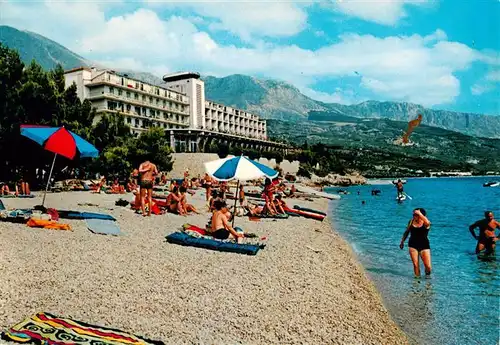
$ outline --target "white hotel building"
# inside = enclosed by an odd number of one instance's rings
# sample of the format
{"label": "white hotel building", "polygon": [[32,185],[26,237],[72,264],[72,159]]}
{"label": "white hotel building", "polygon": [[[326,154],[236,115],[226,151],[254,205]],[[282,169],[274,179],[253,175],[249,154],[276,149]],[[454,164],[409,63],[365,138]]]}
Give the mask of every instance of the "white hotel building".
{"label": "white hotel building", "polygon": [[283,144],[267,141],[267,132],[266,121],[241,109],[237,109],[210,101],[205,99],[204,83],[198,73],[180,73],[164,76],[164,82],[163,86],[152,85],[129,77],[125,74],[121,75],[111,70],[98,70],[94,68],[79,67],[65,72],[66,87],[76,83],[78,97],[82,100],[89,99],[98,114],[93,121],[97,122],[103,113],[118,113],[124,117],[125,123],[129,125],[133,134],[137,135],[151,127],[159,127],[164,129],[169,133],[172,147],[175,151],[183,151],[196,152],[202,150],[202,146],[213,142],[224,141],[230,144],[236,143],[244,147],[251,147],[259,149],[286,148]]}

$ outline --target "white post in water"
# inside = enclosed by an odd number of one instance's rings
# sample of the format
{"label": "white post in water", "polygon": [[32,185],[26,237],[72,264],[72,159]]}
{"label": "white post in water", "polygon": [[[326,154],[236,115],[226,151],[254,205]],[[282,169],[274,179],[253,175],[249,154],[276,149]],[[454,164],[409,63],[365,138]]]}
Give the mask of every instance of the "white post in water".
{"label": "white post in water", "polygon": [[51,177],[55,163],[57,155],[57,153],[55,153],[54,157],[50,171],[48,178],[48,179],[45,191],[42,202],[42,206],[44,206],[44,201],[45,203],[46,196],[50,183]]}

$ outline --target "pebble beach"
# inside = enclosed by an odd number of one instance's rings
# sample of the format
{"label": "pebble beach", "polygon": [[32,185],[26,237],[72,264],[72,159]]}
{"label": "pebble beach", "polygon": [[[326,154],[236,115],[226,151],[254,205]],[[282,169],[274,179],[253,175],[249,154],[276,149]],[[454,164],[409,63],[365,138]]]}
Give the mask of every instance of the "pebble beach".
{"label": "pebble beach", "polygon": [[[72,226],[72,231],[51,230],[30,228],[23,224],[0,222],[0,332],[37,312],[45,312],[93,324],[116,328],[170,344],[389,344],[408,344],[407,338],[391,319],[378,294],[347,244],[332,227],[328,217],[324,222],[292,217],[284,220],[262,219],[256,222],[239,216],[235,225],[261,236],[267,236],[266,247],[255,256],[219,252],[167,243],[164,236],[179,230],[185,222],[204,227],[210,215],[206,209],[204,192],[199,191],[188,199],[203,213],[186,217],[170,214],[146,217],[136,214],[128,207],[115,206],[115,201],[121,197],[132,201],[132,195],[113,195],[76,192],[47,194],[46,206],[60,209],[107,213],[115,217],[123,235],[119,236],[96,235],[89,231],[82,220],[59,220]],[[6,208],[27,208],[42,203],[39,196],[33,199],[3,199]],[[311,202],[291,199],[286,202],[325,211],[329,208],[326,200],[316,199]],[[100,206],[80,206],[84,203],[92,203]]]}

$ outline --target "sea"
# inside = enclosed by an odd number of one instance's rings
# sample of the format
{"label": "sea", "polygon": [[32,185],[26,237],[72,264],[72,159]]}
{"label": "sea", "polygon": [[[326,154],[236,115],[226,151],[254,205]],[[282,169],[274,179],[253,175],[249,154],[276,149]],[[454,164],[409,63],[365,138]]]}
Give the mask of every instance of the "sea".
{"label": "sea", "polygon": [[[343,189],[350,193],[330,202],[330,212],[334,227],[350,245],[381,295],[393,319],[407,335],[412,343],[427,345],[499,345],[500,319],[500,245],[495,256],[479,259],[475,254],[476,241],[469,232],[468,226],[478,220],[484,218],[484,210],[491,210],[500,220],[500,187],[483,187],[483,183],[500,178],[484,177],[465,178],[434,178],[406,179],[405,192],[410,196],[402,203],[397,203],[395,187],[387,180],[375,181],[376,185],[355,186]],[[433,270],[430,278],[425,278],[422,265],[422,277],[415,279],[406,241],[404,250],[400,250],[399,243],[412,214],[412,210],[417,207],[425,209],[432,224],[429,234]],[[371,196],[372,189],[379,189],[382,193],[378,196]],[[337,194],[340,188],[330,188],[324,191]]]}

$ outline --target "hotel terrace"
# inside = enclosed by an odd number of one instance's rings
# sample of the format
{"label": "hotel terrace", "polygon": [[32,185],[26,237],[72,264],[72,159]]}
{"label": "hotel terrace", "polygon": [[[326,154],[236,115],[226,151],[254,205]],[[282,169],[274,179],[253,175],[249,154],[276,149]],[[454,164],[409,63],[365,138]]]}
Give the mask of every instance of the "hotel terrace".
{"label": "hotel terrace", "polygon": [[261,150],[286,150],[286,145],[267,140],[267,132],[266,121],[253,114],[205,99],[204,83],[199,74],[188,72],[163,76],[164,83],[160,86],[149,84],[109,70],[98,70],[94,68],[79,67],[65,72],[66,87],[76,83],[78,98],[90,100],[97,113],[94,122],[98,122],[103,113],[118,113],[124,117],[125,123],[129,125],[133,134],[137,135],[151,127],[163,128],[169,136],[172,148],[177,152],[199,152],[212,143],[225,142],[230,145],[236,144],[243,147]]}

